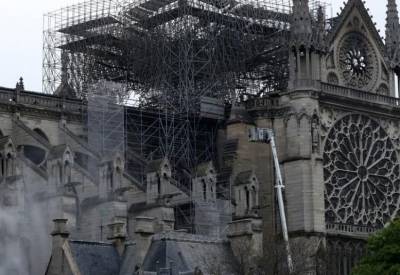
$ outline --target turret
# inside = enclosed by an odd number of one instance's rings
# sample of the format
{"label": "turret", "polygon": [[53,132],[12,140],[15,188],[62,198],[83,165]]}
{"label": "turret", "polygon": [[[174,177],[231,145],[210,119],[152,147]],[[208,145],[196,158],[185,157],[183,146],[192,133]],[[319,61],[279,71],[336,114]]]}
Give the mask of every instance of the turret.
{"label": "turret", "polygon": [[147,203],[153,203],[158,200],[159,200],[165,196],[167,196],[172,192],[171,183],[172,171],[170,163],[166,157],[162,159],[154,160],[150,162],[146,168],[146,182],[147,188],[146,186]]}
{"label": "turret", "polygon": [[293,0],[293,11],[291,27],[291,40],[292,46],[299,47],[305,47],[309,48],[312,40],[312,18],[309,9],[309,5],[308,0]]}
{"label": "turret", "polygon": [[16,173],[16,154],[15,147],[10,137],[8,136],[0,138],[0,181],[8,177],[13,177]]}
{"label": "turret", "polygon": [[117,153],[110,158],[108,158],[103,160],[100,165],[100,173],[99,182],[100,184],[99,189],[99,193],[100,197],[105,198],[112,197],[121,193],[126,189],[123,183],[123,176],[125,165],[124,159],[121,154]]}
{"label": "turret", "polygon": [[216,185],[217,177],[215,168],[211,162],[207,162],[199,165],[196,170],[196,177],[192,179],[192,195],[193,199],[197,202],[214,203],[216,202]]}
{"label": "turret", "polygon": [[323,7],[319,7],[316,20],[313,19],[309,9],[309,0],[293,0],[293,10],[291,24],[290,49],[289,62],[291,63],[290,80],[289,88],[294,89],[299,87],[304,88],[304,85],[313,87],[315,82],[321,80],[321,53],[325,53],[325,15]]}
{"label": "turret", "polygon": [[60,145],[52,147],[48,155],[47,164],[47,168],[50,174],[49,182],[52,189],[57,190],[63,190],[65,185],[71,183],[72,172],[72,168],[74,164],[74,159],[73,154],[69,146],[64,144],[65,145]]}
{"label": "turret", "polygon": [[47,160],[47,170],[49,174],[47,191],[50,196],[48,203],[49,205],[49,211],[50,217],[54,218],[59,217],[68,219],[68,223],[71,229],[76,226],[78,209],[78,198],[75,192],[78,182],[73,181],[73,174],[72,170],[74,166],[74,156],[72,151],[69,146],[64,144],[55,146],[50,149]]}
{"label": "turret", "polygon": [[242,219],[246,217],[258,217],[259,205],[259,183],[254,171],[244,171],[237,174],[234,182],[234,186],[235,212],[235,219]]}
{"label": "turret", "polygon": [[194,216],[195,229],[197,234],[212,236],[218,236],[220,229],[218,225],[220,220],[220,214],[217,207],[217,195],[216,190],[217,174],[212,162],[200,163],[196,168],[196,176],[192,180],[192,199],[194,204],[195,218]]}

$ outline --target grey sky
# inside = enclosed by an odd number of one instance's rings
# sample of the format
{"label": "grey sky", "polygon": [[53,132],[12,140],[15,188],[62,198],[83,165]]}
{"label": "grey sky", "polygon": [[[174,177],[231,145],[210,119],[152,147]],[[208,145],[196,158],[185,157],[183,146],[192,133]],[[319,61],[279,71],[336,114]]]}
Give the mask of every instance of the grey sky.
{"label": "grey sky", "polygon": [[[0,20],[0,86],[14,87],[20,75],[24,77],[26,90],[41,91],[41,87],[42,71],[41,67],[42,61],[42,40],[43,14],[65,6],[81,2],[77,0],[0,0],[0,9],[1,13]],[[378,25],[382,36],[384,35],[384,30],[386,6],[386,0],[366,0],[366,4]],[[332,5],[328,10],[328,15],[335,14],[339,11],[339,7],[344,5],[342,0],[325,0]]]}

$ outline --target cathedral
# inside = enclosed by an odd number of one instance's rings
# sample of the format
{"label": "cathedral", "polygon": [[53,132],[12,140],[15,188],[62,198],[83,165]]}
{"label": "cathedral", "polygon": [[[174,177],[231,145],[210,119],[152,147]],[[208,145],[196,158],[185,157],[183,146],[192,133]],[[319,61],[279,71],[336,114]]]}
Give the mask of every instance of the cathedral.
{"label": "cathedral", "polygon": [[[387,0],[386,36],[381,37],[365,4],[360,0],[347,0],[337,17],[327,18],[323,4],[306,0],[290,0],[289,11],[279,11],[247,1],[181,0],[126,1],[117,16],[102,14],[57,26],[55,33],[45,31],[45,58],[49,60],[58,54],[59,64],[44,61],[45,93],[26,91],[22,77],[14,88],[0,88],[0,274],[19,275],[196,275],[317,274],[348,275],[365,253],[367,238],[400,216],[400,102],[397,91],[400,68],[400,24],[396,0]],[[273,133],[280,170],[275,165],[271,143],[251,142],[249,134],[255,129],[268,129]],[[280,214],[278,180],[281,176],[283,183],[284,220]],[[56,38],[60,43],[53,47],[47,45]],[[127,99],[127,91],[138,91]],[[50,74],[55,67],[59,73]],[[133,97],[138,103],[130,104]]]}

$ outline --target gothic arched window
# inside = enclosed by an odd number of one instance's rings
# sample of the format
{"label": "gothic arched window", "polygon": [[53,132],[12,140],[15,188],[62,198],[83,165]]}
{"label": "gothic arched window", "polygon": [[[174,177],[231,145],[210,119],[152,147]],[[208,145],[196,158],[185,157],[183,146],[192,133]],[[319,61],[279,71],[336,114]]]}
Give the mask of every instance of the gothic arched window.
{"label": "gothic arched window", "polygon": [[249,191],[247,186],[245,187],[246,201],[246,209],[249,210],[250,208],[250,191]]}
{"label": "gothic arched window", "polygon": [[14,163],[13,162],[13,158],[11,154],[12,153],[8,153],[6,157],[6,176],[12,176],[13,174],[13,167]]}
{"label": "gothic arched window", "polygon": [[255,186],[252,186],[251,188],[252,196],[251,194],[252,200],[252,206],[256,206],[257,204],[257,192]]}
{"label": "gothic arched window", "polygon": [[71,182],[71,166],[69,162],[67,160],[64,164],[64,170],[67,182]]}
{"label": "gothic arched window", "polygon": [[206,200],[207,198],[207,187],[206,183],[204,179],[202,179],[202,184],[203,196],[203,200]]}
{"label": "gothic arched window", "polygon": [[157,179],[157,190],[158,194],[161,194],[161,179],[159,175],[158,174],[156,175]]}
{"label": "gothic arched window", "polygon": [[109,186],[112,191],[114,188],[114,182],[113,173],[111,165],[108,165],[107,167],[106,180],[109,181],[110,185]]}
{"label": "gothic arched window", "polygon": [[58,165],[59,169],[59,183],[62,184],[63,182],[63,165],[62,167],[61,163]]}

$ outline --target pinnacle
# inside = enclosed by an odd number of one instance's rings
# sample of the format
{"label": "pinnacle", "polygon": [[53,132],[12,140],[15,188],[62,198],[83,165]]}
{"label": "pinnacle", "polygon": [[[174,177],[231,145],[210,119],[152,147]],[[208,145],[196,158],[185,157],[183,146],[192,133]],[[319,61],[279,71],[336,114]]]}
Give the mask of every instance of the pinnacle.
{"label": "pinnacle", "polygon": [[387,5],[386,29],[386,45],[388,49],[390,52],[395,48],[396,48],[400,41],[400,32],[399,34],[400,27],[399,18],[396,1],[394,0],[388,0]]}

